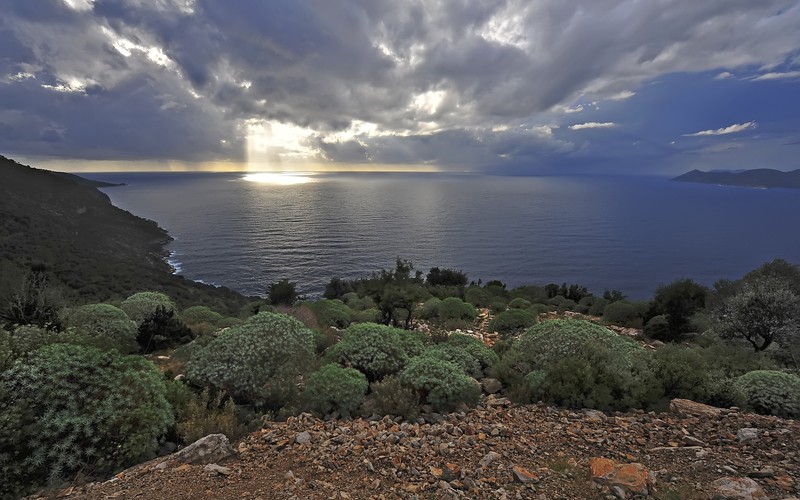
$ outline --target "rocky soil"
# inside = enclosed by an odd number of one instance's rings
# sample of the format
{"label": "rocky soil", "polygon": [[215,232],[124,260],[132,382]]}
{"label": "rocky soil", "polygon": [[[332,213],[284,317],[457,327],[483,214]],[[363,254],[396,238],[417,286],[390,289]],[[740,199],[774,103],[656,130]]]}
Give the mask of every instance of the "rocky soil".
{"label": "rocky soil", "polygon": [[216,448],[193,458],[188,455],[163,457],[125,471],[109,481],[61,490],[58,495],[71,498],[143,498],[358,499],[497,498],[568,499],[645,497],[659,499],[746,498],[787,499],[800,491],[800,424],[795,421],[717,409],[681,400],[674,401],[668,414],[638,412],[608,415],[593,410],[573,411],[540,405],[514,406],[504,399],[489,395],[478,408],[446,415],[428,414],[413,422],[395,421],[389,418],[322,421],[305,414],[284,422],[267,422],[262,430],[251,434],[228,450]]}

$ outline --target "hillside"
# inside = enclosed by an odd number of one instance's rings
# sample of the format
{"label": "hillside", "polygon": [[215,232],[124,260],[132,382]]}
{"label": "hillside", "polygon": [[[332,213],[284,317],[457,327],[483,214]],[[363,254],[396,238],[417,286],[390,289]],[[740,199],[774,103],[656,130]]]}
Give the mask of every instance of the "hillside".
{"label": "hillside", "polygon": [[165,259],[164,244],[171,240],[170,236],[154,222],[133,215],[112,205],[107,195],[97,190],[94,183],[69,174],[51,172],[22,165],[0,156],[0,286],[0,299],[14,293],[30,265],[44,265],[52,283],[70,304],[121,299],[138,291],[155,290],[167,293],[182,307],[203,303],[225,313],[236,313],[248,299],[231,290],[201,284],[173,275]]}
{"label": "hillside", "polygon": [[737,172],[718,171],[710,172],[693,170],[671,180],[674,181],[711,184],[763,188],[781,188],[800,189],[800,169],[788,172],[771,169],[754,169]]}
{"label": "hillside", "polygon": [[[574,411],[541,405],[511,406],[506,399],[489,396],[476,409],[444,415],[429,414],[412,422],[396,422],[389,418],[322,421],[303,414],[286,422],[269,422],[234,446],[239,453],[220,460],[221,455],[204,461],[165,457],[134,467],[105,482],[69,489],[60,493],[71,498],[247,498],[274,499],[517,498],[550,499],[627,498],[706,499],[716,490],[714,485],[750,484],[775,499],[790,498],[800,484],[800,426],[794,421],[718,409],[685,401],[675,401],[669,413],[631,413],[608,415],[592,410]],[[757,496],[727,496],[718,498],[768,498]],[[608,471],[616,464],[620,467],[615,474]],[[221,467],[202,465],[212,461]]]}

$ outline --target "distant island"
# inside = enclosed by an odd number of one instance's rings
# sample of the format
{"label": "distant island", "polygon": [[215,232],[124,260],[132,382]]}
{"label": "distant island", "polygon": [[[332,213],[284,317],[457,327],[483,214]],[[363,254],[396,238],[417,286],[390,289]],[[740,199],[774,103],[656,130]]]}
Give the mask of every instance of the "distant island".
{"label": "distant island", "polygon": [[771,169],[756,169],[740,171],[714,171],[706,172],[695,169],[673,179],[673,181],[748,187],[759,188],[781,188],[800,189],[800,169],[787,172]]}

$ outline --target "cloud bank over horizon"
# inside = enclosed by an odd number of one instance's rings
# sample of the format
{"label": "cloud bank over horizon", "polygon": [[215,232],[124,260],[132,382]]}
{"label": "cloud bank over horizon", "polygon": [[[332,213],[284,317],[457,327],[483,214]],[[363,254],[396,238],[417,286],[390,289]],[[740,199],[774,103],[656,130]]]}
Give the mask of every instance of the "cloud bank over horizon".
{"label": "cloud bank over horizon", "polygon": [[179,163],[200,168],[239,165],[254,169],[330,169],[389,165],[464,171],[478,170],[517,174],[567,171],[667,173],[695,168],[797,168],[800,114],[800,4],[786,0],[703,2],[676,0],[655,3],[630,0],[416,0],[408,2],[381,0],[294,0],[221,2],[208,0],[8,0],[0,13],[0,155],[57,160],[69,165],[83,161],[134,162],[156,165]]}

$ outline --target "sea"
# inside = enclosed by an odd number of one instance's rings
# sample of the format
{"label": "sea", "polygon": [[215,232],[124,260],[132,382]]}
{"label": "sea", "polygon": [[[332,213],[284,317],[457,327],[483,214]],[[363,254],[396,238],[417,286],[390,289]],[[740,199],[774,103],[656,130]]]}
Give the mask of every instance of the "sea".
{"label": "sea", "polygon": [[601,295],[605,289],[617,289],[633,300],[648,300],[659,285],[687,277],[710,286],[720,278],[734,279],[776,257],[800,264],[800,190],[759,189],[673,182],[661,177],[569,176],[517,177],[474,174],[417,173],[334,173],[292,177],[269,175],[254,178],[243,173],[171,172],[166,173],[104,173],[82,174],[91,179],[126,184],[104,189],[116,206],[159,223],[175,239],[167,246],[175,272],[193,280],[228,287],[248,295],[264,295],[269,284],[285,278],[297,284],[298,290],[312,298],[320,296],[331,278],[359,278],[377,270],[393,268],[397,257],[412,261],[424,274],[433,266],[463,270],[471,280],[501,280],[509,286],[578,283]]}

